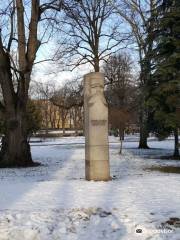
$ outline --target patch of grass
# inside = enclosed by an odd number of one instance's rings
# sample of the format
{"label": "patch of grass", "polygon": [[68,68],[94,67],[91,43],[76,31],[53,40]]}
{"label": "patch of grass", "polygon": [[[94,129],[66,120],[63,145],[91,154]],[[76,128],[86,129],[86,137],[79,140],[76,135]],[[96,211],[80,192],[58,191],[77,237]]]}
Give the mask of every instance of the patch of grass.
{"label": "patch of grass", "polygon": [[143,170],[156,171],[167,173],[171,173],[180,174],[180,167],[172,166],[153,166],[149,168],[146,168]]}
{"label": "patch of grass", "polygon": [[161,156],[161,159],[166,160],[180,160],[180,156],[177,157],[173,156]]}
{"label": "patch of grass", "polygon": [[161,227],[174,226],[176,228],[180,228],[180,218],[176,217],[172,217],[170,218],[165,222],[161,224],[163,226]]}
{"label": "patch of grass", "polygon": [[31,164],[25,165],[21,164],[23,165],[19,164],[18,165],[12,164],[14,165],[9,164],[5,164],[0,162],[0,169],[3,168],[24,168],[35,167],[42,166],[42,164],[38,162],[32,162]]}

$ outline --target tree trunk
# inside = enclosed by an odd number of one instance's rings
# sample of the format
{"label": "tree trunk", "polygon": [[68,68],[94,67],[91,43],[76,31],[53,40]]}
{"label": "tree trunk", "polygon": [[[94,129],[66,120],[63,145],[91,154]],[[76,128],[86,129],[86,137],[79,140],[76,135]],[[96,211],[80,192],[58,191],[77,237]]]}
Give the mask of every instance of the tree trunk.
{"label": "tree trunk", "polygon": [[65,136],[66,132],[65,127],[63,127],[62,131],[63,129],[63,136]]}
{"label": "tree trunk", "polygon": [[120,142],[120,149],[119,154],[122,154],[122,149],[123,139],[121,137]]}
{"label": "tree trunk", "polygon": [[145,114],[146,113],[142,110],[140,114],[140,132],[139,147],[141,149],[147,149],[149,148],[147,142],[148,135],[147,126],[147,122]]}
{"label": "tree trunk", "polygon": [[75,136],[78,136],[78,127],[77,124],[78,126],[77,121],[77,110],[75,109],[74,123]]}
{"label": "tree trunk", "polygon": [[[30,147],[27,139],[28,139],[26,120],[26,110],[28,94],[27,92],[28,86],[28,82],[25,88],[25,78],[31,76],[28,74],[24,75],[21,80],[20,78],[17,93],[15,93],[13,85],[9,55],[5,53],[2,47],[2,43],[0,38],[0,81],[4,103],[4,110],[3,117],[5,124],[5,129],[4,136],[2,140],[2,145],[0,153],[0,167],[12,167],[29,166],[33,165],[30,151]],[[29,79],[26,80],[29,82]]]}
{"label": "tree trunk", "polygon": [[[140,114],[139,118],[140,122],[140,133],[139,148],[142,149],[147,149],[149,148],[147,142],[148,134],[147,123],[148,119],[146,102],[147,98],[147,90],[146,88],[149,82],[150,82],[151,74],[151,65],[150,60],[147,56],[147,52],[144,57],[143,59],[141,51],[140,52],[139,51],[141,72],[140,77],[141,87],[140,106]],[[149,50],[147,51],[151,52],[151,45],[149,45]],[[139,49],[141,49],[140,47]]]}
{"label": "tree trunk", "polygon": [[75,128],[75,136],[78,136],[78,129],[76,125]]}
{"label": "tree trunk", "polygon": [[63,134],[62,132],[63,136],[65,136],[66,131],[65,130],[65,121],[66,120],[62,119],[62,130]]}
{"label": "tree trunk", "polygon": [[0,155],[0,167],[25,167],[34,165],[31,157],[30,146],[28,142],[26,127],[26,120],[24,111],[19,109],[20,110],[13,111],[6,116],[6,126],[5,135],[2,140],[2,145]]}
{"label": "tree trunk", "polygon": [[122,128],[119,128],[119,134],[120,140],[124,140],[124,128],[120,127]]}
{"label": "tree trunk", "polygon": [[69,123],[70,129],[72,129],[72,121],[71,110],[70,112],[70,125]]}
{"label": "tree trunk", "polygon": [[99,72],[100,70],[99,62],[98,49],[96,49],[94,55],[95,55],[94,60],[94,70],[95,72]]}
{"label": "tree trunk", "polygon": [[121,128],[119,128],[119,132],[120,144],[120,149],[119,154],[122,154],[122,145],[124,138],[124,130],[121,126]]}
{"label": "tree trunk", "polygon": [[179,141],[178,134],[178,130],[177,128],[174,132],[174,138],[175,140],[174,144],[175,142],[174,147],[174,157],[179,157],[180,156],[179,153]]}
{"label": "tree trunk", "polygon": [[[10,57],[11,53],[11,44],[13,39],[10,33],[8,48],[3,46],[0,30],[0,83],[3,100],[5,127],[5,136],[3,137],[0,155],[0,166],[5,167],[13,167],[32,166],[33,164],[30,151],[30,146],[27,139],[28,139],[26,114],[26,110],[30,80],[32,69],[38,49],[40,45],[37,35],[38,30],[37,29],[40,18],[40,1],[36,0],[31,1],[31,12],[28,31],[26,31],[24,16],[25,9],[23,0],[12,1],[15,8],[16,16],[12,15],[11,20],[15,18],[17,49],[14,49],[18,56],[17,63],[18,69],[16,70],[11,67],[11,61],[14,57]],[[10,26],[12,34],[14,31],[13,26]],[[11,7],[11,3],[10,3],[8,8]],[[25,36],[27,32],[28,37]],[[17,85],[15,84],[17,79]],[[12,75],[13,72],[14,78]]]}
{"label": "tree trunk", "polygon": [[149,148],[147,142],[148,135],[147,134],[146,126],[141,125],[140,128],[140,133],[139,148],[142,149],[148,149]]}
{"label": "tree trunk", "polygon": [[48,111],[46,111],[45,114],[45,138],[48,137],[48,131],[49,127],[48,118]]}

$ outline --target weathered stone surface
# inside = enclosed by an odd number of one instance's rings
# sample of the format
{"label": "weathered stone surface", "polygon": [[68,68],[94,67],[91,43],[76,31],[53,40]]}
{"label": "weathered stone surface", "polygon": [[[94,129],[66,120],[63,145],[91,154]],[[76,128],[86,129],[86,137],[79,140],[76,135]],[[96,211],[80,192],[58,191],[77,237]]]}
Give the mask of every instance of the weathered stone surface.
{"label": "weathered stone surface", "polygon": [[110,180],[109,159],[109,155],[108,132],[108,109],[106,101],[104,95],[104,75],[101,73],[90,73],[84,76],[84,109],[85,117],[84,115],[85,123],[85,158],[86,178],[87,180],[104,181]]}

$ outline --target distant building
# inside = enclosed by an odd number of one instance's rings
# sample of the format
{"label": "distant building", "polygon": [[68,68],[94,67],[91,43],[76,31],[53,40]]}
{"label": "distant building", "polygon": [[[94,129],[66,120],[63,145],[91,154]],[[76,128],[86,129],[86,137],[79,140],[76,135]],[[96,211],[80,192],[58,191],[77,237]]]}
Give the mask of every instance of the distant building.
{"label": "distant building", "polygon": [[38,100],[33,100],[40,111],[42,116],[42,129],[82,129],[83,127],[83,114],[82,109],[75,107],[77,108],[74,107],[70,109],[65,109],[61,107],[55,106],[53,103],[46,99],[42,99]]}

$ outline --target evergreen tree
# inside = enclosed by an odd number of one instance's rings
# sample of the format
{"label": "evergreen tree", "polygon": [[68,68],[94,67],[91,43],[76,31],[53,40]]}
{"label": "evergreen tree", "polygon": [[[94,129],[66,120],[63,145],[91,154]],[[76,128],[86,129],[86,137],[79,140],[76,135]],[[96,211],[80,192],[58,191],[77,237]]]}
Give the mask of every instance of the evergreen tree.
{"label": "evergreen tree", "polygon": [[173,132],[175,137],[175,143],[174,156],[179,158],[178,135],[178,130],[180,126],[180,120],[178,115],[180,104],[180,0],[160,0],[157,4],[156,12],[157,12],[156,22],[153,34],[154,34],[154,48],[153,52],[152,73],[152,77],[149,83],[148,89],[150,96],[148,100],[148,105],[151,109],[152,122],[151,123],[151,128],[156,133],[159,138],[165,138]]}

